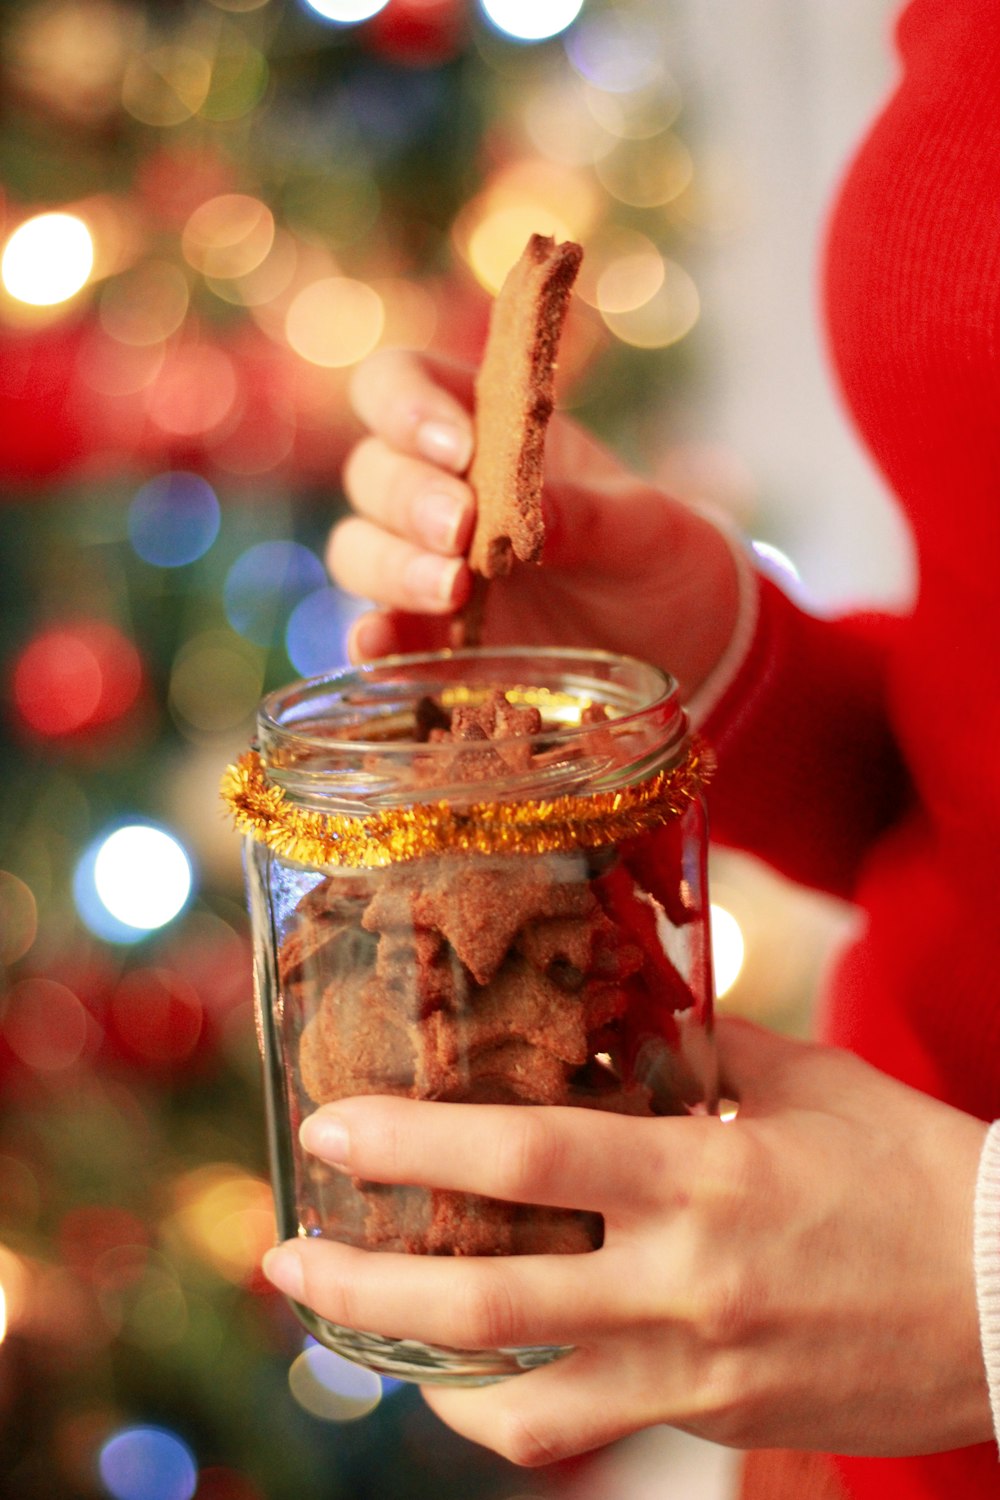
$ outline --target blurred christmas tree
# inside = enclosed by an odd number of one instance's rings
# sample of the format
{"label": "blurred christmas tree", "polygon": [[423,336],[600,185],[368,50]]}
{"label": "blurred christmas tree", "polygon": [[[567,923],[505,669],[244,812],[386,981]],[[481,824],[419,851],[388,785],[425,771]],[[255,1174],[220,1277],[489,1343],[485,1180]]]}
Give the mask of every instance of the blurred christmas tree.
{"label": "blurred christmas tree", "polygon": [[532,230],[582,240],[587,259],[563,347],[562,398],[651,467],[668,441],[663,394],[685,380],[683,337],[698,319],[698,293],[681,263],[705,211],[676,122],[681,101],[667,71],[668,18],[656,0],[606,6],[569,0],[194,0],[12,0],[3,10],[0,476],[5,552],[0,643],[5,701],[0,818],[0,1071],[7,1102],[0,1139],[0,1490],[19,1499],[110,1496],[125,1500],[230,1500],[505,1495],[520,1487],[507,1466],[450,1437],[409,1392],[337,1383],[344,1371],[320,1362],[256,1268],[272,1237],[238,846],[216,807],[220,768],[247,743],[262,690],[340,664],[355,604],[328,585],[320,559],[338,506],[337,469],[354,435],[344,399],[350,368],[375,347],[401,343],[475,360],[495,288]]}

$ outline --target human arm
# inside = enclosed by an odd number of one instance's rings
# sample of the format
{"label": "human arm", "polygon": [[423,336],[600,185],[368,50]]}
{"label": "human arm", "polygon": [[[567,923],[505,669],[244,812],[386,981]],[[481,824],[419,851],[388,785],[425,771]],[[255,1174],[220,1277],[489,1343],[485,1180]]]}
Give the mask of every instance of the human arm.
{"label": "human arm", "polygon": [[269,1257],[268,1275],[331,1321],[389,1335],[473,1348],[524,1343],[569,1343],[576,1352],[544,1368],[482,1390],[427,1389],[427,1400],[450,1426],[522,1464],[539,1464],[594,1447],[653,1423],[669,1423],[723,1444],[885,1454],[928,1452],[989,1439],[992,1419],[979,1344],[972,1266],[972,1198],[985,1126],[902,1085],[847,1054],[778,1038],[746,1023],[728,1019],[719,1026],[722,1068],[742,1107],[732,1124],[708,1117],[644,1120],[574,1110],[444,1105],[389,1099],[354,1099],[323,1108],[303,1129],[309,1149],[331,1161],[318,1126],[339,1121],[349,1132],[342,1168],[370,1179],[429,1184],[603,1212],[606,1236],[601,1250],[578,1256],[448,1259],[369,1252],[318,1240],[293,1241],[276,1253],[303,1277],[297,1287]]}

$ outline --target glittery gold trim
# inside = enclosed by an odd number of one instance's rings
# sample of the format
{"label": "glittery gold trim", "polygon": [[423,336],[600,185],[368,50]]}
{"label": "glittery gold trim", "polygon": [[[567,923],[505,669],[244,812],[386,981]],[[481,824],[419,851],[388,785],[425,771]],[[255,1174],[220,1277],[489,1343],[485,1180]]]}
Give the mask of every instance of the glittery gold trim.
{"label": "glittery gold trim", "polygon": [[267,779],[259,754],[251,749],[226,770],[220,791],[238,830],[267,845],[279,856],[312,866],[380,867],[429,855],[461,851],[483,853],[537,853],[563,851],[617,842],[682,814],[710,777],[715,762],[709,748],[695,737],[681,763],[614,792],[573,795],[526,801],[480,801],[457,808],[445,800],[388,809],[364,817],[312,812],[295,805],[278,786]]}

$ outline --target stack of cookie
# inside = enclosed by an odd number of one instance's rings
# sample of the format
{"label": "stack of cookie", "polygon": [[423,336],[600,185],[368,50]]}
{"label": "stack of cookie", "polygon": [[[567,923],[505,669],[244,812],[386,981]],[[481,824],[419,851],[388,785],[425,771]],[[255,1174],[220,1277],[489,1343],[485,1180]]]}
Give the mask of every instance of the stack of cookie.
{"label": "stack of cookie", "polygon": [[[672,1099],[654,1098],[640,1065],[644,1047],[669,1047],[675,1011],[691,1006],[691,992],[665,954],[653,906],[618,850],[546,854],[451,854],[427,857],[367,872],[326,875],[298,902],[278,953],[284,1023],[298,1113],[353,1094],[388,1093],[415,1098],[482,1103],[579,1105],[646,1114],[682,1107]],[[299,1195],[316,1227],[368,1246],[434,1253],[471,1254],[590,1249],[600,1239],[599,1219],[554,1209],[494,1202],[464,1194],[349,1182],[312,1163]],[[424,715],[429,740],[454,747],[454,754],[441,757],[449,781],[488,782],[532,754],[541,725],[538,713],[495,694],[476,706]],[[636,851],[660,834],[634,841]]]}

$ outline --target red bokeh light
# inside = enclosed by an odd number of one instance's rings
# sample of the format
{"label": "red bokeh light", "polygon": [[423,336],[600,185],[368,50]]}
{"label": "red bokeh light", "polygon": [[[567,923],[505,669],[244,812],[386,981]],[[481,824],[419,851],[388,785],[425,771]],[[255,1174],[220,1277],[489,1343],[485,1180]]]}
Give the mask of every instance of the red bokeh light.
{"label": "red bokeh light", "polygon": [[197,1046],[203,1027],[203,1008],[195,987],[180,975],[166,968],[140,968],[126,974],[115,989],[109,1010],[108,1025],[122,1052],[133,1060],[149,1066],[170,1066],[189,1058]]}
{"label": "red bokeh light", "polygon": [[86,620],[49,627],[24,648],[13,669],[13,699],[21,719],[36,733],[47,738],[61,738],[106,725],[122,717],[137,701],[142,681],[141,661],[136,646],[114,627],[102,621]]}
{"label": "red bokeh light", "polygon": [[145,1251],[149,1243],[149,1230],[142,1220],[125,1209],[111,1206],[82,1206],[71,1210],[64,1216],[59,1229],[59,1246],[63,1262],[83,1279],[92,1280],[99,1262],[111,1252],[126,1246],[139,1249],[143,1252],[135,1257],[131,1279],[140,1280],[145,1260]]}
{"label": "red bokeh light", "polygon": [[368,22],[369,33],[373,49],[400,62],[416,66],[436,66],[454,56],[464,42],[467,28],[465,7],[456,0],[389,0],[388,4]]}

